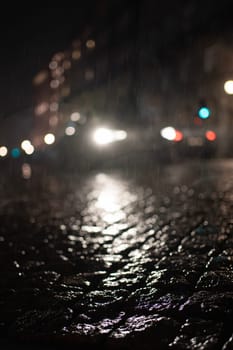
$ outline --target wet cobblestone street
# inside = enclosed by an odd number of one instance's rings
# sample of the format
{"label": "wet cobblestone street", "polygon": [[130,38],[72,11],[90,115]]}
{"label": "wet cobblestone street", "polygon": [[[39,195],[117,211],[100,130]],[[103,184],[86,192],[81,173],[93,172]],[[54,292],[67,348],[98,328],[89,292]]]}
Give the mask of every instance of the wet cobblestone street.
{"label": "wet cobblestone street", "polygon": [[[190,164],[151,168],[147,171],[97,172],[87,176],[70,175],[58,176],[41,174],[30,180],[18,180],[11,186],[6,181],[1,184],[0,237],[0,333],[5,345],[9,340],[24,344],[40,344],[83,348],[101,345],[102,349],[219,349],[226,350],[233,349],[233,279],[233,164],[229,161],[216,161],[209,164]],[[16,186],[21,181],[24,185]]]}

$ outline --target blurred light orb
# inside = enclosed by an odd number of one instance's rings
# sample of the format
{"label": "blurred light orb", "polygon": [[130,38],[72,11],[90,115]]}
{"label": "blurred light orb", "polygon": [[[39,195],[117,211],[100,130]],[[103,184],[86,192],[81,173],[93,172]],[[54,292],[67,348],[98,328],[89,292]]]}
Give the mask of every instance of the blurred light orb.
{"label": "blurred light orb", "polygon": [[49,107],[50,111],[53,112],[57,112],[59,107],[59,104],[56,102],[52,102]]}
{"label": "blurred light orb", "polygon": [[115,132],[115,139],[120,141],[121,140],[125,140],[127,137],[127,132],[123,130],[118,130],[116,131]]}
{"label": "blurred light orb", "polygon": [[50,86],[52,89],[55,89],[59,87],[59,80],[55,79],[54,79],[52,81],[51,79]]}
{"label": "blurred light orb", "polygon": [[49,67],[52,71],[53,70],[57,69],[58,65],[57,61],[54,60],[50,62]]}
{"label": "blurred light orb", "polygon": [[177,130],[176,131],[176,135],[174,141],[179,142],[183,140],[183,133],[181,131]]}
{"label": "blurred light orb", "polygon": [[215,132],[211,130],[207,130],[209,131],[206,131],[205,135],[207,140],[212,142],[216,140],[217,136]]}
{"label": "blurred light orb", "polygon": [[209,117],[211,113],[210,114],[210,109],[206,107],[201,107],[198,112],[198,116],[202,119],[206,119],[209,118]]}
{"label": "blurred light orb", "polygon": [[74,135],[76,130],[75,131],[75,127],[72,126],[68,126],[67,128],[66,126],[65,133],[67,136],[71,136]]}
{"label": "blurred light orb", "polygon": [[80,113],[76,112],[75,112],[71,114],[70,119],[74,122],[76,122],[80,120]]}
{"label": "blurred light orb", "polygon": [[3,146],[1,146],[0,149],[0,157],[5,157],[7,155],[8,151],[7,147]]}
{"label": "blurred light orb", "polygon": [[171,141],[175,140],[176,136],[176,131],[173,127],[169,126],[164,128],[160,131],[160,133],[163,138],[168,140]]}
{"label": "blurred light orb", "polygon": [[70,60],[66,60],[63,62],[63,66],[62,66],[64,70],[69,70],[71,68],[71,64]]}
{"label": "blurred light orb", "polygon": [[52,75],[54,78],[59,77],[64,73],[64,68],[63,67],[59,67],[57,68],[53,71]]}
{"label": "blurred light orb", "polygon": [[50,117],[49,121],[49,125],[52,127],[53,127],[57,126],[58,122],[58,117],[55,115],[54,115]]}
{"label": "blurred light orb", "polygon": [[13,148],[11,152],[12,157],[14,158],[18,158],[20,156],[20,152],[19,148]]}
{"label": "blurred light orb", "polygon": [[31,168],[30,164],[26,163],[25,162],[22,166],[21,171],[22,169],[22,177],[25,179],[30,179],[32,171],[31,172]]}
{"label": "blurred light orb", "polygon": [[42,115],[42,114],[46,113],[49,107],[49,104],[46,102],[41,102],[40,104],[35,107],[35,114],[38,116]]}
{"label": "blurred light orb", "polygon": [[89,39],[88,41],[87,39],[86,46],[88,49],[94,49],[95,47],[95,41],[91,39]]}
{"label": "blurred light orb", "polygon": [[233,95],[233,80],[229,80],[225,82],[224,85],[224,89],[227,94],[232,95]]}
{"label": "blurred light orb", "polygon": [[21,147],[24,151],[31,146],[31,142],[28,140],[23,140],[21,143]]}
{"label": "blurred light orb", "polygon": [[93,138],[94,136],[94,141],[99,145],[105,145],[113,142],[114,140],[114,134],[112,130],[111,129],[103,128],[98,128],[94,133]]}
{"label": "blurred light orb", "polygon": [[27,155],[30,155],[34,153],[34,149],[35,150],[33,145],[31,144],[24,150]]}
{"label": "blurred light orb", "polygon": [[75,60],[79,60],[81,56],[81,51],[79,50],[74,50],[72,53],[72,59]]}
{"label": "blurred light orb", "polygon": [[50,133],[49,133],[45,135],[44,138],[44,142],[48,145],[50,145],[54,143],[55,142],[55,138],[54,134]]}
{"label": "blurred light orb", "polygon": [[48,73],[47,70],[43,70],[41,71],[37,74],[35,76],[33,80],[33,85],[38,86],[42,84],[46,81],[48,77]]}

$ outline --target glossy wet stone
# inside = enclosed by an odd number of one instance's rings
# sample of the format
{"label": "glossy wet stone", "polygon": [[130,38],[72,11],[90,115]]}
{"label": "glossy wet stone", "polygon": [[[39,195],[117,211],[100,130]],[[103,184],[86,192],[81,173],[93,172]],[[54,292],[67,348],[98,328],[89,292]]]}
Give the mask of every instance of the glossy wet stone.
{"label": "glossy wet stone", "polygon": [[[8,198],[0,210],[0,335],[6,340],[12,339],[21,344],[27,342],[59,345],[109,349],[154,349],[232,349],[233,293],[233,233],[232,210],[233,184],[231,167],[206,166],[206,178],[198,182],[198,166],[183,173],[184,169],[173,166],[164,170],[163,176],[158,177],[152,172],[149,177],[145,173],[107,174],[99,173],[86,176],[45,176],[42,181],[39,176],[26,185],[5,188],[1,193]],[[208,172],[212,174],[214,168],[216,176],[208,176]]]}

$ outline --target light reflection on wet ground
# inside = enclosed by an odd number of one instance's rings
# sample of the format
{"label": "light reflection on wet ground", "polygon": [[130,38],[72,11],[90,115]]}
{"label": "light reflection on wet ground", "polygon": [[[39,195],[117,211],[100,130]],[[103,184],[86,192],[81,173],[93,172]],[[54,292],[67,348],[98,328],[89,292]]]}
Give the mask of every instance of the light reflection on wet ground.
{"label": "light reflection on wet ground", "polygon": [[[16,180],[10,187],[6,185],[10,178],[1,183],[1,228],[0,232],[1,286],[0,301],[2,308],[0,319],[1,334],[12,337],[54,339],[59,338],[79,344],[101,344],[106,346],[127,347],[145,343],[149,349],[152,341],[158,343],[158,348],[167,348],[169,344],[171,349],[188,348],[193,343],[200,350],[204,340],[209,347],[220,348],[231,334],[229,323],[233,316],[232,231],[232,199],[233,183],[231,162],[216,162],[209,164],[193,164],[171,166],[166,168],[152,167],[147,171],[98,172],[87,176],[69,175],[37,175],[28,181]],[[189,326],[194,336],[186,330]]]}

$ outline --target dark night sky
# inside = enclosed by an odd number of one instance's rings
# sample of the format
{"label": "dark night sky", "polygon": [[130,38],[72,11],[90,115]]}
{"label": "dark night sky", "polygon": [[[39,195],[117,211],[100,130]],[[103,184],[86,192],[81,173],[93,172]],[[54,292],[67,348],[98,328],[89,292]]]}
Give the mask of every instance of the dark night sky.
{"label": "dark night sky", "polygon": [[[27,9],[22,16],[15,9],[13,14],[9,9],[1,12],[0,25],[0,40],[1,44],[0,67],[0,99],[1,105],[0,118],[10,116],[11,113],[29,106],[32,100],[33,93],[31,84],[32,78],[39,70],[47,65],[52,54],[69,46],[73,38],[81,32],[85,26],[89,23],[95,28],[95,22],[97,17],[97,24],[100,17],[98,10],[105,6],[116,3],[125,6],[131,1],[99,0],[93,1],[87,0],[79,3],[76,8],[60,7],[51,8]],[[178,0],[175,5],[168,1],[160,1],[144,0],[142,4],[153,3],[155,22],[163,21],[170,17],[174,16],[178,13],[184,11],[184,4],[191,12],[190,18],[191,24],[197,36],[208,30],[214,31],[218,34],[231,24],[230,0],[224,1],[213,1],[205,0],[201,1],[187,0]],[[135,6],[136,2],[131,2],[131,6]],[[181,25],[180,20],[178,20],[177,25]],[[173,33],[167,33],[171,36]]]}

